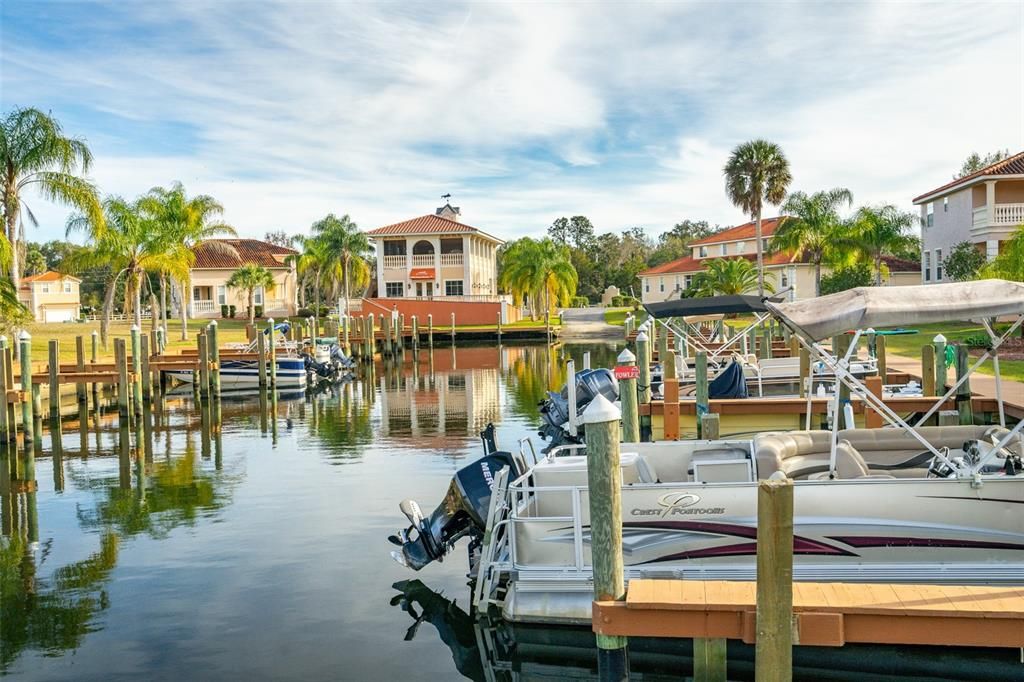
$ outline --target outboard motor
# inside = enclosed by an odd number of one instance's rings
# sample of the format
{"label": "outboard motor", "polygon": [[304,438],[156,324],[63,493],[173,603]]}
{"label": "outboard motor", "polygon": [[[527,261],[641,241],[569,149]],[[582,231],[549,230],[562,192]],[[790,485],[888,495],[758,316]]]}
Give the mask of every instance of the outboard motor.
{"label": "outboard motor", "polygon": [[[577,414],[581,413],[598,394],[602,395],[611,402],[618,400],[618,384],[611,370],[604,368],[585,370],[576,373],[576,392]],[[548,392],[548,399],[541,403],[540,411],[543,419],[552,426],[560,428],[569,421],[568,388],[564,386],[560,392]]]}
{"label": "outboard motor", "polygon": [[510,452],[493,450],[480,459],[459,470],[453,477],[443,500],[427,518],[416,501],[408,499],[400,503],[400,509],[412,525],[387,539],[402,548],[390,554],[399,563],[414,570],[419,570],[435,560],[441,560],[458,539],[466,535],[472,535],[477,542],[483,538],[495,475],[504,467],[509,467],[513,478],[521,475]]}

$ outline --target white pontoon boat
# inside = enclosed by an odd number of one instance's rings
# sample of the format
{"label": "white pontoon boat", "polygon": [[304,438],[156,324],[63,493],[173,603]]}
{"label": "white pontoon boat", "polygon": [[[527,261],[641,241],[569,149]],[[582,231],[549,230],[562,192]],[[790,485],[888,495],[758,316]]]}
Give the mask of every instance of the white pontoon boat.
{"label": "white pontoon boat", "polygon": [[[750,580],[755,579],[757,481],[780,471],[795,479],[794,580],[805,581],[1024,584],[1024,448],[1021,437],[1024,420],[1007,429],[999,376],[998,348],[1024,321],[1024,284],[988,280],[928,286],[856,289],[816,299],[770,306],[816,359],[829,364],[834,375],[887,420],[891,428],[840,430],[836,419],[832,430],[761,433],[749,440],[624,443],[621,448],[623,539],[627,579],[639,577]],[[457,473],[441,505],[426,519],[415,502],[407,500],[400,506],[412,525],[390,538],[402,548],[392,556],[417,571],[447,553],[459,537],[470,536],[470,563],[477,608],[497,607],[511,621],[590,623],[592,593],[586,458],[583,444],[561,447],[538,459],[521,444],[519,454],[497,451],[490,437],[485,457]],[[974,363],[967,375],[990,358],[995,368],[999,424],[929,427],[921,426],[960,387],[961,379],[914,424],[906,423],[848,371],[849,357],[833,358],[819,341],[847,330],[967,319],[980,320],[989,332],[993,347]],[[1003,334],[996,334],[991,320],[1011,316],[1014,320]],[[839,391],[833,392],[839,414]]]}

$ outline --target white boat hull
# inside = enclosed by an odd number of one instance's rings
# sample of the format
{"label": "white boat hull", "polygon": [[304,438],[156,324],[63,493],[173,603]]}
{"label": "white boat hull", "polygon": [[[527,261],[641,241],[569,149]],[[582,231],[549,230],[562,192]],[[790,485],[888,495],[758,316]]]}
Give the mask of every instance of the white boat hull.
{"label": "white boat hull", "polygon": [[[221,362],[220,376],[222,388],[234,388],[255,387],[259,386],[259,368],[256,360],[229,360]],[[305,388],[307,381],[307,375],[302,358],[279,358],[275,361],[277,365],[276,378],[277,386],[281,388]],[[185,383],[193,383],[193,370],[169,370],[164,373],[177,381]]]}

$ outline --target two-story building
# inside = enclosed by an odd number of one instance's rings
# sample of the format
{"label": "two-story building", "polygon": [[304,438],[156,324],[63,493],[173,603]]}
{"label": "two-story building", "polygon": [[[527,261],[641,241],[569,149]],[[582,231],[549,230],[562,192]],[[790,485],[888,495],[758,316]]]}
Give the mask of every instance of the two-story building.
{"label": "two-story building", "polygon": [[75,277],[52,271],[47,271],[35,275],[27,276],[22,278],[18,295],[19,301],[28,308],[36,322],[65,322],[78,320],[80,316],[80,288],[81,280]]}
{"label": "two-story building", "polygon": [[[646,303],[662,301],[677,298],[692,285],[694,277],[704,270],[708,260],[742,257],[756,262],[757,251],[756,228],[752,221],[690,243],[691,255],[639,272],[641,283],[641,300]],[[789,300],[813,297],[815,293],[814,265],[801,255],[794,257],[786,253],[769,253],[771,238],[779,225],[781,217],[762,219],[763,261],[766,281],[777,291],[788,289],[785,295]],[[915,284],[920,280],[917,263],[894,258],[883,257],[887,272],[883,279],[883,286],[893,286]],[[822,266],[822,274],[829,273],[829,268]]]}
{"label": "two-story building", "polygon": [[297,254],[296,250],[255,239],[217,239],[206,241],[193,249],[195,259],[190,272],[192,288],[189,304],[190,316],[196,318],[221,317],[223,305],[234,305],[239,318],[246,315],[248,293],[244,290],[228,288],[227,281],[235,270],[245,264],[261,265],[272,273],[275,287],[267,292],[260,288],[254,292],[255,305],[262,307],[264,316],[280,318],[295,315],[297,310],[297,277],[294,263],[289,260],[289,256]]}
{"label": "two-story building", "polygon": [[1024,222],[1024,151],[916,197],[913,202],[920,207],[922,230],[922,258],[921,267],[923,283],[948,281],[943,268],[944,261],[954,246],[962,242],[970,242],[990,260],[999,254],[1001,244],[1009,239],[1014,230]]}
{"label": "two-story building", "polygon": [[503,241],[477,228],[461,222],[460,209],[447,204],[430,214],[372,230],[367,233],[376,248],[376,271],[378,296],[384,298],[404,298],[497,301],[497,250]]}

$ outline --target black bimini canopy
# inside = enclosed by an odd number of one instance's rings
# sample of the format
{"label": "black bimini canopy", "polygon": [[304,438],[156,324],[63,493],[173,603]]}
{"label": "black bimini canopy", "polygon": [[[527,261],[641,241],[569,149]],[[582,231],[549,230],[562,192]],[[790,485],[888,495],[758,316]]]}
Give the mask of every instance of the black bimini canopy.
{"label": "black bimini canopy", "polygon": [[[742,313],[752,313],[767,312],[768,310],[761,298],[755,295],[727,295],[723,296],[687,298],[646,304],[643,306],[651,316],[657,319],[676,317],[684,317]],[[782,302],[782,298],[768,299],[773,302]]]}

